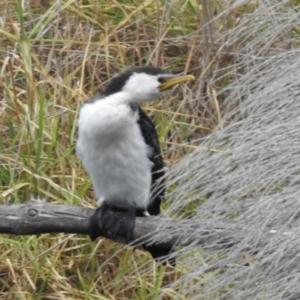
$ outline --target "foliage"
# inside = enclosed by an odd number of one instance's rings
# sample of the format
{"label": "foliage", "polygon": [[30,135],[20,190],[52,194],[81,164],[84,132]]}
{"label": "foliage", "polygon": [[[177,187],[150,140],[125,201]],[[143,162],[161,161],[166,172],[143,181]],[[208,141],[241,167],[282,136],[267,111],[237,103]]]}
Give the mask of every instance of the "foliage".
{"label": "foliage", "polygon": [[197,224],[198,220],[210,222],[244,235],[238,246],[217,251],[214,245],[192,246],[179,250],[177,269],[155,265],[147,253],[102,240],[92,244],[87,237],[60,234],[25,237],[0,236],[0,296],[4,299],[279,299],[297,299],[299,277],[297,272],[299,247],[296,242],[299,213],[297,195],[298,174],[299,94],[299,1],[266,0],[262,1],[208,1],[184,0],[112,1],[76,0],[43,2],[38,1],[1,0],[0,27],[0,115],[1,119],[0,156],[1,202],[6,203],[25,201],[32,195],[52,201],[94,207],[95,202],[89,179],[75,155],[76,120],[79,109],[84,100],[103,89],[110,78],[121,71],[136,65],[153,65],[171,70],[175,73],[191,73],[197,77],[197,82],[172,91],[168,96],[144,108],[154,117],[169,171],[169,194],[164,206],[164,214],[179,218],[191,218],[191,224]]}

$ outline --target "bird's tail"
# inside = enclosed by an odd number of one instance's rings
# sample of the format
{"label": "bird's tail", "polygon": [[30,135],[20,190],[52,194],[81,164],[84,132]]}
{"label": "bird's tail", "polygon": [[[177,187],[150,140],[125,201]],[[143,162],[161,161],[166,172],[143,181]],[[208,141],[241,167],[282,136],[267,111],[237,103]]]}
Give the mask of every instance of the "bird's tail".
{"label": "bird's tail", "polygon": [[143,249],[149,252],[156,261],[163,264],[164,266],[168,262],[171,266],[175,267],[176,265],[176,259],[174,255],[173,254],[174,250],[172,246],[170,246],[165,243],[158,243],[160,244],[150,245],[143,245]]}

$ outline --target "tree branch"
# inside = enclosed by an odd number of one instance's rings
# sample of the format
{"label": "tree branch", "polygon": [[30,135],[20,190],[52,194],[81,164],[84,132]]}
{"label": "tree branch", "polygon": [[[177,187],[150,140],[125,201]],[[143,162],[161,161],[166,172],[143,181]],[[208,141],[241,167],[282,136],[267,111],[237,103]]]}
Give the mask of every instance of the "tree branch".
{"label": "tree branch", "polygon": [[[32,200],[22,204],[14,204],[0,205],[0,233],[4,234],[27,235],[32,235],[46,233],[57,233],[62,232],[67,233],[86,234],[90,234],[89,219],[96,210],[84,207],[49,203],[39,200]],[[146,240],[156,241],[157,242],[162,241],[171,245],[176,245],[185,246],[192,243],[204,245],[213,241],[218,244],[221,248],[227,247],[237,242],[236,238],[224,239],[224,229],[209,226],[193,222],[190,220],[166,219],[168,218],[149,216],[151,217],[144,217],[136,218],[133,234],[134,244],[140,244]],[[123,237],[112,236],[107,237],[117,242],[125,242]],[[165,230],[161,231],[159,228],[161,224]],[[159,232],[159,239],[153,237]],[[181,230],[173,230],[177,228]]]}

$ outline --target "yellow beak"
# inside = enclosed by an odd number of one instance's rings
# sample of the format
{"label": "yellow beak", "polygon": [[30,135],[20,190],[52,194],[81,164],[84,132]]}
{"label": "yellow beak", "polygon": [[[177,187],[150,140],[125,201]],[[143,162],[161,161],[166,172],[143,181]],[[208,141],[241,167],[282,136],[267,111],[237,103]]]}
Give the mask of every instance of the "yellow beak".
{"label": "yellow beak", "polygon": [[169,89],[173,87],[175,85],[180,84],[186,82],[195,80],[195,77],[191,75],[178,76],[172,75],[167,75],[164,77],[165,81],[166,82],[161,83],[158,87],[160,91],[164,91]]}

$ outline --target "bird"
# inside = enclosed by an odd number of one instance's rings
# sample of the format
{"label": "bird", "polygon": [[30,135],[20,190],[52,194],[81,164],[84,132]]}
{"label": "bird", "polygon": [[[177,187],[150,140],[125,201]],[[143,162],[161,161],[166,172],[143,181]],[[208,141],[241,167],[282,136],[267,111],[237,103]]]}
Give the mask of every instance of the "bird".
{"label": "bird", "polygon": [[[160,215],[160,206],[165,194],[165,175],[163,158],[161,153],[158,136],[154,124],[144,110],[140,107],[140,103],[153,101],[175,85],[196,79],[191,75],[178,76],[160,68],[152,67],[136,67],[118,75],[111,80],[105,89],[103,95],[97,95],[85,101],[79,112],[78,123],[78,137],[76,145],[76,153],[90,177],[95,191],[98,202],[103,208],[115,211],[131,211],[131,218],[152,215]],[[167,258],[174,250],[169,246],[161,245],[142,245],[150,253],[154,259],[165,264],[168,260],[171,265],[175,265],[175,259]],[[107,210],[101,210],[108,217]],[[113,222],[108,220],[109,224]]]}

